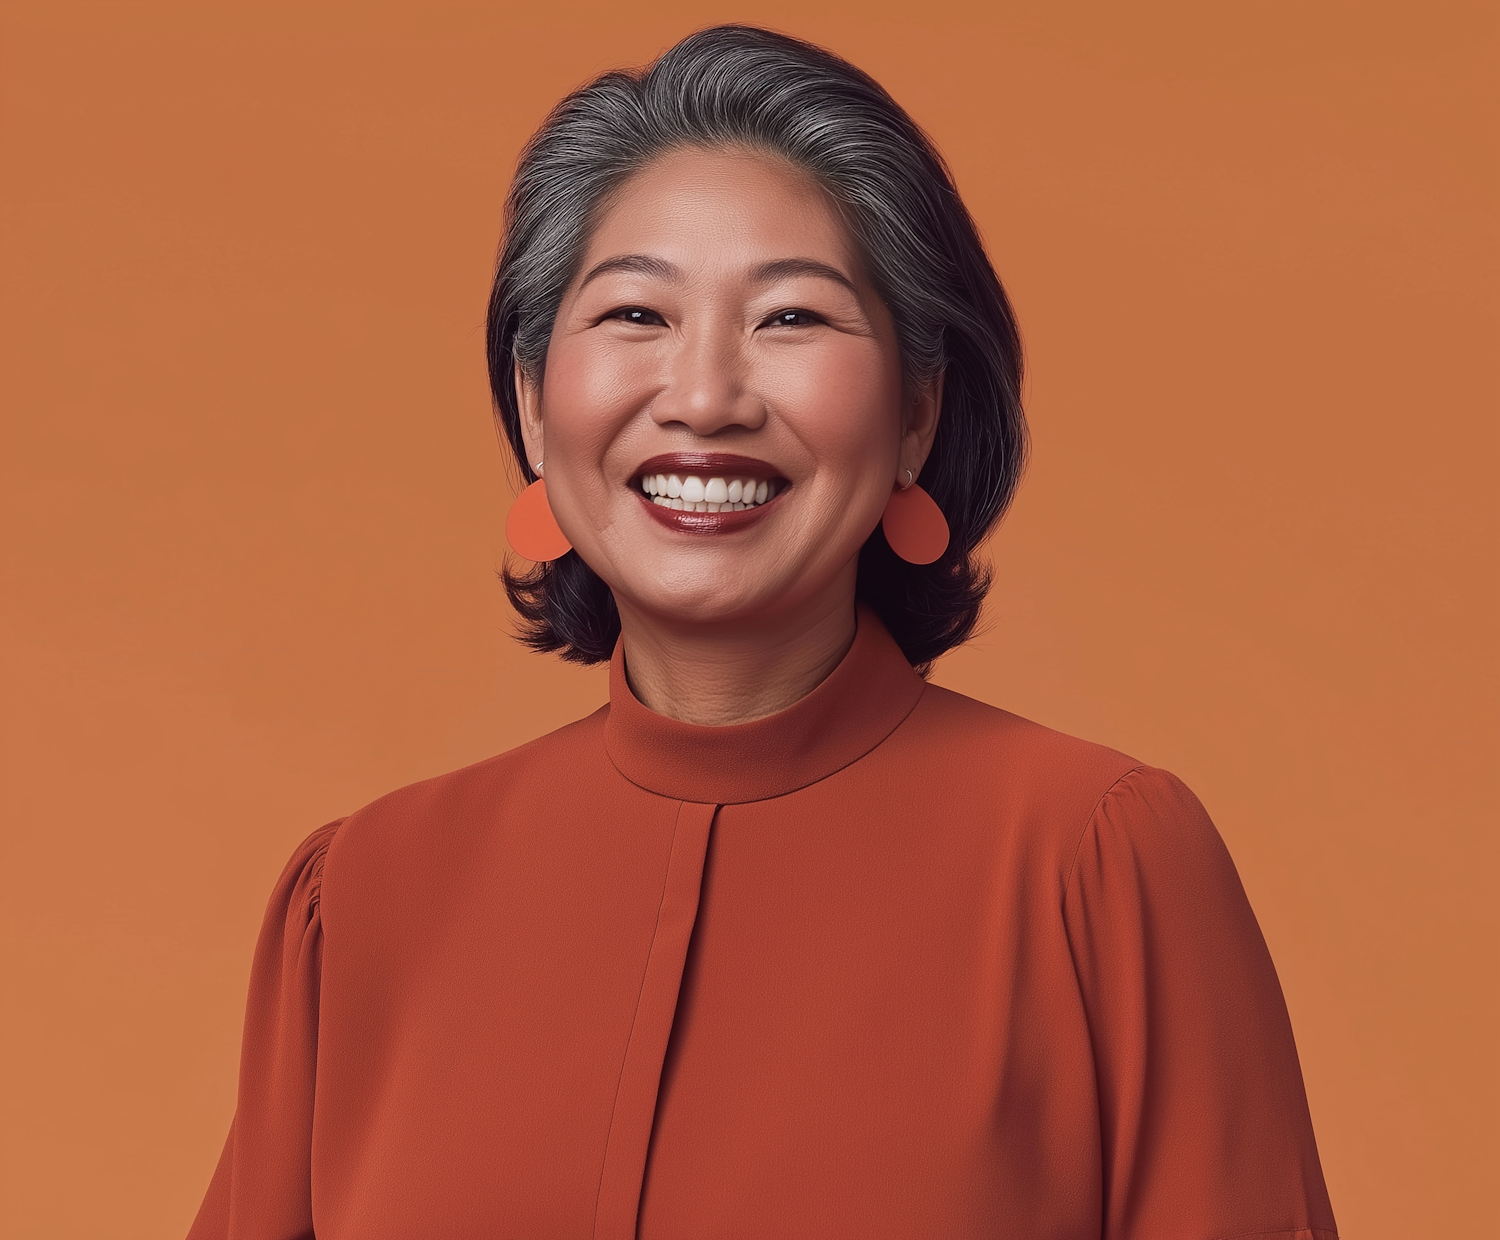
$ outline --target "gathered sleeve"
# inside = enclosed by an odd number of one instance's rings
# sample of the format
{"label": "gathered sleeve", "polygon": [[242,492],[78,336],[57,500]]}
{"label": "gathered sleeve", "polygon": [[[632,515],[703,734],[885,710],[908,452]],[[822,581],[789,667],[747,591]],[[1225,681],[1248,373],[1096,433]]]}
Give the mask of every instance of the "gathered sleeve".
{"label": "gathered sleeve", "polygon": [[1094,1049],[1102,1137],[1104,1240],[1215,1240],[1261,1236],[1293,1240],[1334,1240],[1335,1226],[1322,1176],[1290,1022],[1270,955],[1227,850],[1200,803],[1180,781],[1165,771],[1139,767],[1122,777],[1099,802],[1079,844],[1065,892],[1064,917]]}
{"label": "gathered sleeve", "polygon": [[319,902],[324,860],[339,821],[318,829],[300,845],[282,873],[269,902],[254,955],[244,1027],[236,1111],[220,1161],[189,1234],[189,1240],[299,1240],[313,1237],[310,1171],[322,948]]}

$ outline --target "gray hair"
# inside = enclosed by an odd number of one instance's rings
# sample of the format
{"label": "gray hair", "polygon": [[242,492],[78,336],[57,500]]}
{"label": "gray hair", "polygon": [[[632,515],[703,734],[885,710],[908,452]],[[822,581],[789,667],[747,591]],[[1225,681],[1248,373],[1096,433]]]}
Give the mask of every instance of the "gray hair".
{"label": "gray hair", "polygon": [[[1020,402],[1022,360],[1013,313],[941,157],[917,125],[873,78],[822,48],[763,29],[731,25],[701,30],[678,43],[642,72],[608,72],[561,100],[523,151],[506,206],[506,229],[489,307],[487,351],[497,418],[527,482],[534,478],[523,445],[513,379],[515,366],[540,381],[557,309],[582,257],[597,211],[627,178],[661,155],[684,147],[747,148],[781,157],[812,174],[836,204],[894,321],[905,379],[914,386],[944,375],[943,411],[931,454],[919,480],[943,510],[950,527],[950,548],[936,564],[916,567],[894,557],[877,529],[861,554],[859,596],[875,608],[914,665],[923,668],[972,633],[990,578],[973,553],[1007,508],[1024,464],[1027,437]],[[584,663],[609,658],[619,622],[606,586],[572,553],[522,575],[505,570],[506,587],[523,621],[522,641]]]}

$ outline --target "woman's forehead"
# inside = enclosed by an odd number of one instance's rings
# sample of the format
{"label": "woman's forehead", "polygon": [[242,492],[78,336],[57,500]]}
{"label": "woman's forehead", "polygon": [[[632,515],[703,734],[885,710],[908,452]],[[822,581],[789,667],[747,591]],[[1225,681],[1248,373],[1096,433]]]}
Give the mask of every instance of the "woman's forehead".
{"label": "woman's forehead", "polygon": [[[652,161],[618,188],[599,213],[586,246],[581,275],[614,256],[642,255],[659,261],[662,276],[705,264],[757,267],[780,260],[802,258],[820,261],[855,279],[856,249],[834,201],[812,175],[783,159],[751,151],[690,148],[670,152]],[[649,264],[636,264],[642,275]]]}

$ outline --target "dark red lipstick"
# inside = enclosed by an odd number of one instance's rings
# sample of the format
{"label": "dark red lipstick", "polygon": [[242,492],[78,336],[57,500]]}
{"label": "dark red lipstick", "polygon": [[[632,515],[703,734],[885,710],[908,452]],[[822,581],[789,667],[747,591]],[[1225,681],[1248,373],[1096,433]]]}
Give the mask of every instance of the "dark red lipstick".
{"label": "dark red lipstick", "polygon": [[762,460],[737,454],[701,452],[675,452],[655,456],[641,463],[636,472],[637,480],[649,474],[713,476],[753,477],[759,480],[783,480],[775,467]]}

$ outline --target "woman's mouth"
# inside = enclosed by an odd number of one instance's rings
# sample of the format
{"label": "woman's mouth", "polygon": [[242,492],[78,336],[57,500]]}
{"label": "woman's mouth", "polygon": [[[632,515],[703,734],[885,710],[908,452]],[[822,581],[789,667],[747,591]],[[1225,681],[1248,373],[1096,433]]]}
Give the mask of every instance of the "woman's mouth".
{"label": "woman's mouth", "polygon": [[640,489],[654,504],[678,511],[712,512],[729,511],[744,511],[765,503],[777,493],[778,480],[712,475],[705,477],[698,474],[657,473],[642,475],[639,480]]}
{"label": "woman's mouth", "polygon": [[766,462],[747,457],[721,453],[673,453],[652,458],[641,465],[631,483],[652,516],[671,529],[695,532],[724,532],[740,529],[757,520],[792,484]]}

